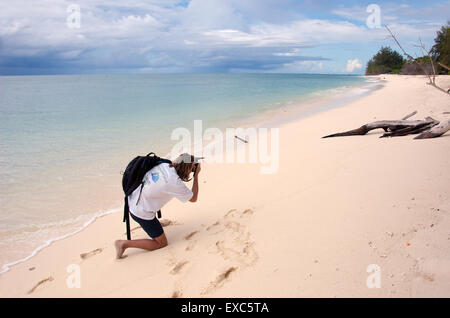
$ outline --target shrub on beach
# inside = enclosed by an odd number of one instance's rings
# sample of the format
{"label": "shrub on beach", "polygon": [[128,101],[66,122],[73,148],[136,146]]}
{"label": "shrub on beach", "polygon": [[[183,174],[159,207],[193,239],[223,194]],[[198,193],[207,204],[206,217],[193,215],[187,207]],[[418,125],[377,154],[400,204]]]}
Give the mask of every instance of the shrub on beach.
{"label": "shrub on beach", "polygon": [[405,75],[426,75],[422,68],[418,65],[420,65],[424,68],[425,68],[428,73],[428,74],[432,74],[433,71],[430,57],[426,56],[422,56],[424,57],[415,58],[413,62],[409,62],[409,61],[404,64],[400,73],[400,74]]}
{"label": "shrub on beach", "polygon": [[403,66],[405,62],[405,60],[397,51],[393,50],[389,47],[382,47],[378,53],[368,62],[366,70],[366,75],[374,75],[390,73],[399,73]]}
{"label": "shrub on beach", "polygon": [[[450,66],[450,20],[446,26],[442,26],[441,30],[437,32],[437,36],[435,39],[435,44],[432,48],[431,52],[433,59],[445,65]],[[438,73],[444,74],[448,74],[448,71],[444,68],[438,64],[437,69]]]}
{"label": "shrub on beach", "polygon": [[[405,75],[425,75],[424,71],[421,68],[418,64],[409,62],[406,62],[403,66],[400,73],[398,74]],[[429,75],[430,74],[432,73],[432,68],[431,63],[427,62],[429,63],[422,63],[422,64],[426,69]]]}

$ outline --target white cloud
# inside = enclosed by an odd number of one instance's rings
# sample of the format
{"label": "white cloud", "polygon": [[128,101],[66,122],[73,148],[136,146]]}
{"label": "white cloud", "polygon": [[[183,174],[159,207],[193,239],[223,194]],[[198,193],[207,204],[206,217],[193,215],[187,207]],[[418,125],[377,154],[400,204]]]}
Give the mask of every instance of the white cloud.
{"label": "white cloud", "polygon": [[314,19],[303,19],[284,24],[275,24],[263,23],[251,25],[247,31],[228,29],[223,29],[209,30],[202,33],[205,42],[214,45],[227,45],[240,46],[263,47],[275,47],[273,46],[288,47],[296,46],[303,47],[330,44],[359,42],[364,43],[382,40],[385,36],[385,30],[370,30],[365,27],[359,26],[346,21],[333,21]]}
{"label": "white cloud", "polygon": [[[316,53],[322,57],[308,56],[306,48],[329,45],[357,44],[396,45],[386,40],[386,29],[369,29],[351,16],[366,20],[365,7],[346,8],[341,6],[334,9],[334,15],[344,17],[340,20],[306,18],[295,0],[226,0],[192,0],[188,2],[181,0],[130,0],[126,1],[110,0],[76,0],[81,9],[81,29],[68,29],[66,23],[68,2],[57,0],[39,0],[30,5],[28,0],[0,1],[0,60],[4,57],[9,58],[38,57],[44,62],[52,58],[96,66],[132,67],[151,71],[159,68],[178,67],[183,70],[198,66],[202,67],[222,63],[220,67],[230,67],[226,63],[255,67],[262,66],[272,69],[287,66],[300,71],[313,69],[321,71],[321,60],[339,59],[340,69],[346,59],[327,51]],[[409,24],[404,21],[395,20],[390,26],[401,42],[407,46],[417,41],[419,34],[424,39],[432,40],[439,25],[428,23]],[[400,10],[396,7],[389,12],[392,17],[396,17]],[[402,7],[411,12],[410,19],[418,15],[408,7]],[[445,13],[445,6],[435,7],[441,9],[441,15]],[[57,65],[65,65],[63,61]],[[358,69],[355,64],[352,69]]]}
{"label": "white cloud", "polygon": [[275,56],[285,56],[289,57],[296,56],[300,56],[300,49],[298,48],[294,48],[292,51],[288,52],[277,52],[272,54]]}
{"label": "white cloud", "polygon": [[275,73],[320,73],[324,72],[324,65],[322,61],[311,61],[308,60],[304,61],[295,61],[291,63],[286,63],[281,66],[281,67],[271,70],[270,72]]}
{"label": "white cloud", "polygon": [[353,73],[355,70],[363,68],[362,67],[362,65],[358,58],[353,60],[348,60],[347,63],[346,71],[349,73]]}

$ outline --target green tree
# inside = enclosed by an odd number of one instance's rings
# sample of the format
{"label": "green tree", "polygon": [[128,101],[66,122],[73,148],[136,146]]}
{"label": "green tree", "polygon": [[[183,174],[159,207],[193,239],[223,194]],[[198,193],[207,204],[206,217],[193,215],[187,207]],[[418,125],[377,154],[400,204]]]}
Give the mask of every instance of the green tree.
{"label": "green tree", "polygon": [[368,63],[366,69],[366,75],[374,75],[388,73],[398,73],[401,71],[402,67],[405,62],[404,58],[396,51],[391,49],[390,47],[382,47],[377,54],[373,56],[373,57]]}
{"label": "green tree", "polygon": [[[446,26],[442,26],[441,30],[437,32],[437,36],[435,39],[435,44],[432,48],[431,52],[433,59],[445,65],[450,67],[450,20]],[[440,66],[438,66],[438,72],[447,74],[449,72]]]}

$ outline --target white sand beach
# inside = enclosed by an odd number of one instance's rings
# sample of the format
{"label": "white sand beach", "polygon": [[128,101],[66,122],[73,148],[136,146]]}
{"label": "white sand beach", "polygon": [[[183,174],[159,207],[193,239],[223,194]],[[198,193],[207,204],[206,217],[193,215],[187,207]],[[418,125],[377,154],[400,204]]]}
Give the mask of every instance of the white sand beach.
{"label": "white sand beach", "polygon": [[[379,139],[382,130],[373,131],[364,136],[356,136],[320,139],[326,135],[356,128],[371,121],[386,119],[399,119],[414,111],[419,112],[411,119],[422,119],[428,116],[441,120],[450,118],[450,100],[446,95],[427,84],[425,76],[382,76],[383,88],[344,106],[326,111],[280,126],[280,163],[278,173],[269,175],[261,174],[257,164],[203,164],[200,176],[199,202],[182,204],[174,199],[162,210],[169,246],[153,252],[128,249],[124,259],[115,260],[114,240],[126,237],[121,213],[103,216],[78,234],[54,243],[27,261],[12,267],[10,271],[0,275],[0,297],[450,297],[450,132],[438,138],[415,141],[412,136]],[[380,288],[367,288],[370,264],[380,269]],[[69,288],[73,268],[80,267],[80,288]],[[145,238],[146,234],[132,222],[133,238]],[[441,76],[437,80],[443,87],[450,88],[450,76]]]}

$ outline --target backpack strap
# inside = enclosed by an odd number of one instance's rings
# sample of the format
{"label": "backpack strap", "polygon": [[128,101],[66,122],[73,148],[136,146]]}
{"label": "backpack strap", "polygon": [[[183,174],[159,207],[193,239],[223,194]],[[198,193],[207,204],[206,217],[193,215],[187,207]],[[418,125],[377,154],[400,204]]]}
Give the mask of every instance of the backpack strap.
{"label": "backpack strap", "polygon": [[168,159],[165,159],[161,158],[161,159],[157,161],[156,165],[158,165],[162,163],[165,163],[172,164],[172,161]]}
{"label": "backpack strap", "polygon": [[136,206],[137,206],[140,200],[140,199],[142,192],[145,182],[144,180],[143,180],[140,186],[140,190],[137,202],[136,201]]}
{"label": "backpack strap", "polygon": [[130,224],[129,213],[128,198],[129,197],[125,196],[124,201],[124,213],[123,222],[126,222],[126,228],[127,236],[127,240],[131,240],[131,235]]}

